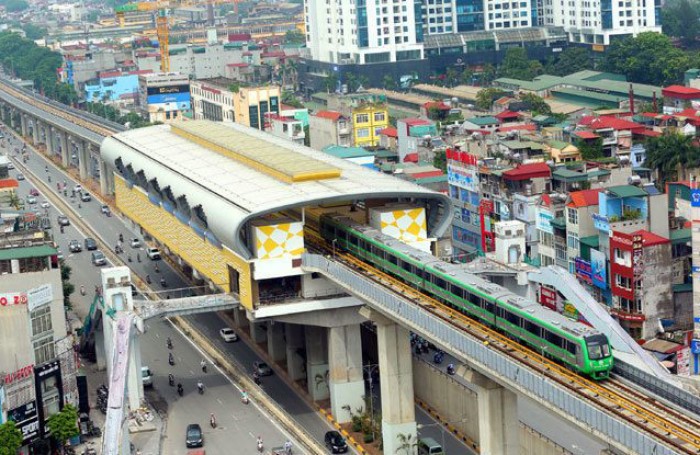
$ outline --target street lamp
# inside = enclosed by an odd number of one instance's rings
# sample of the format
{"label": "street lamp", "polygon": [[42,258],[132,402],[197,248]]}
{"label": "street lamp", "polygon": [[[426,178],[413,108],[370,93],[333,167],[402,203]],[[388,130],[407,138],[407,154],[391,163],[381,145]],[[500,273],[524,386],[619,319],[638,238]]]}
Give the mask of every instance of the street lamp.
{"label": "street lamp", "polygon": [[[363,365],[363,370],[367,370],[368,377],[370,397],[369,401],[370,409],[370,415],[372,432],[373,440],[375,439],[375,429],[374,420],[373,403],[374,399],[373,390],[373,373],[379,368],[379,364],[370,364],[366,365]],[[335,238],[334,241],[335,244]]]}

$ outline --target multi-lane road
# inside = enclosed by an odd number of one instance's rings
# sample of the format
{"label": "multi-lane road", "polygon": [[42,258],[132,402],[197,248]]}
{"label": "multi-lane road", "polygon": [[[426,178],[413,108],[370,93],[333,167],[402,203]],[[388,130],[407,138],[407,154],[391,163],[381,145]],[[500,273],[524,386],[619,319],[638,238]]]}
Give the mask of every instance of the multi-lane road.
{"label": "multi-lane road", "polygon": [[[293,435],[287,434],[273,419],[254,404],[244,405],[240,400],[240,393],[224,375],[210,366],[207,374],[202,374],[199,364],[205,355],[167,321],[158,320],[147,323],[147,330],[141,339],[142,363],[150,367],[154,376],[154,388],[147,395],[167,408],[167,422],[162,452],[175,455],[188,453],[184,443],[186,425],[190,423],[199,423],[204,431],[206,450],[212,454],[229,454],[233,446],[239,448],[239,453],[254,453],[256,437],[260,434],[267,448],[280,445],[289,438],[297,448]],[[159,272],[155,267],[155,263],[146,258],[142,237],[130,221],[114,216],[108,217],[100,211],[101,202],[93,197],[91,202],[83,202],[71,197],[71,190],[78,183],[27,145],[29,160],[23,165],[18,156],[15,160],[16,169],[10,172],[12,177],[21,172],[28,180],[20,181],[19,196],[25,198],[35,185],[32,180],[39,179],[50,188],[53,195],[70,204],[74,210],[66,215],[80,217],[110,249],[114,249],[121,233],[124,239],[122,257],[136,274],[144,280],[147,274],[151,279],[150,287],[162,297],[180,297],[187,293],[187,283],[163,261],[159,261]],[[94,287],[100,282],[99,268],[90,264],[90,252],[70,253],[68,247],[70,240],[82,241],[93,234],[81,232],[73,225],[65,227],[62,234],[55,219],[60,214],[53,205],[45,209],[40,204],[47,199],[40,188],[42,195],[37,198],[36,211],[47,211],[52,223],[52,233],[73,273],[72,280],[76,288],[72,300],[85,307],[89,305]],[[284,381],[274,375],[265,378],[261,387],[272,400],[276,403],[317,441],[322,442],[325,433],[331,429],[328,423]],[[252,374],[252,363],[260,358],[245,342],[225,343],[217,333],[224,323],[216,313],[208,313],[189,317],[189,321],[235,364],[242,370]],[[422,427],[420,434],[444,442],[447,454],[471,453],[468,449],[448,432],[444,433],[432,418],[417,410],[417,420]],[[185,394],[181,398],[168,383],[169,372],[185,387]],[[174,341],[175,366],[168,365],[166,338],[171,337]],[[196,391],[196,383],[200,377],[207,388],[205,394],[200,396]],[[219,425],[213,430],[208,424],[211,412],[215,414]],[[142,241],[142,248],[130,248],[130,238],[137,238]],[[57,184],[67,183],[67,196],[57,190]],[[13,144],[0,151],[9,151],[21,144],[15,138]],[[83,284],[88,292],[86,296],[81,296],[78,291]],[[165,279],[165,287],[159,281]]]}

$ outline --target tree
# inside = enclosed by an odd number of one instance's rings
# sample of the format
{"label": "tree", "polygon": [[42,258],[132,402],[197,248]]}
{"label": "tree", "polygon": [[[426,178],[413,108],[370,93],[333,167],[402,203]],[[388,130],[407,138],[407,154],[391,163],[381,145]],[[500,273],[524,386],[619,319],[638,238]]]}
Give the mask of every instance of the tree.
{"label": "tree", "polygon": [[689,47],[694,46],[699,33],[699,17],[697,4],[692,4],[687,0],[679,0],[681,1],[668,2],[662,10],[662,25],[664,34],[674,37],[680,38],[684,46]]}
{"label": "tree", "polygon": [[552,113],[551,108],[545,101],[543,98],[533,93],[524,93],[519,96],[520,100],[525,103],[529,106],[529,110],[535,115],[549,115]]}
{"label": "tree", "polygon": [[338,76],[334,73],[332,73],[327,75],[324,79],[324,85],[328,93],[335,92],[337,88],[338,80]]}
{"label": "tree", "polygon": [[304,44],[306,41],[304,34],[297,30],[288,30],[285,34],[285,43],[292,44]]}
{"label": "tree", "polygon": [[593,141],[588,141],[578,140],[575,144],[581,154],[581,157],[585,160],[594,160],[603,157],[603,144],[601,138],[597,138]]}
{"label": "tree", "polygon": [[480,81],[481,85],[487,85],[494,81],[496,77],[496,68],[491,64],[487,64],[483,66],[482,71],[480,77]]}
{"label": "tree", "polygon": [[444,172],[447,172],[446,151],[442,150],[439,150],[434,153],[433,162],[433,166],[438,169],[440,169]]}
{"label": "tree", "polygon": [[37,26],[31,23],[27,23],[22,26],[22,28],[26,35],[27,39],[34,40],[41,39],[46,35],[47,31],[45,28]]}
{"label": "tree", "polygon": [[282,91],[281,102],[286,105],[296,108],[304,108],[303,103],[297,99],[293,92],[287,91]]}
{"label": "tree", "polygon": [[457,85],[459,79],[459,75],[458,71],[454,68],[453,67],[449,67],[446,71],[445,76],[445,82],[447,86],[451,88]]}
{"label": "tree", "polygon": [[645,166],[655,170],[659,177],[660,184],[665,186],[666,182],[680,179],[684,180],[688,178],[687,171],[700,166],[700,148],[693,141],[693,137],[667,130],[660,136],[647,139],[645,146],[646,151],[645,162]]}
{"label": "tree", "polygon": [[465,67],[461,73],[460,76],[460,83],[464,85],[472,85],[473,83],[474,72],[469,67]]}
{"label": "tree", "polygon": [[551,63],[547,65],[547,73],[559,76],[563,76],[580,71],[592,68],[592,63],[589,52],[586,48],[580,47],[568,47],[555,58]]}
{"label": "tree", "polygon": [[66,83],[59,83],[57,85],[55,97],[57,101],[67,105],[74,105],[78,100],[78,96],[72,84]]}
{"label": "tree", "polygon": [[389,74],[385,74],[382,80],[382,85],[384,89],[389,90],[394,90],[397,86],[396,82],[393,77]]}
{"label": "tree", "polygon": [[528,60],[526,49],[518,47],[519,48],[511,48],[507,49],[506,54],[500,67],[498,72],[501,77],[511,78],[523,80],[531,80],[538,75],[542,74],[543,70],[543,66],[539,61]]}
{"label": "tree", "polygon": [[21,431],[16,427],[16,423],[10,420],[0,425],[0,455],[16,455],[23,443],[23,436]]}
{"label": "tree", "polygon": [[645,32],[633,37],[629,37],[613,42],[607,51],[602,61],[601,70],[624,74],[630,81],[649,84],[666,86],[682,81],[684,72],[695,64],[689,55],[674,47],[670,39],[666,36],[653,32]]}
{"label": "tree", "polygon": [[507,93],[506,91],[498,88],[485,88],[478,91],[476,98],[476,108],[483,110],[490,110],[494,101],[499,98],[503,96]]}
{"label": "tree", "polygon": [[70,281],[72,273],[72,268],[66,264],[64,260],[60,261],[61,278],[63,291],[64,301],[64,306],[67,308],[71,308],[70,295],[74,293],[75,289],[74,285]]}
{"label": "tree", "polygon": [[5,0],[1,2],[0,1],[0,5],[4,5],[6,12],[10,13],[14,12],[18,12],[26,10],[30,6],[26,0]]}
{"label": "tree", "polygon": [[71,438],[80,434],[78,427],[78,413],[76,408],[67,403],[61,411],[49,417],[47,421],[47,425],[50,430],[52,435],[63,450],[67,441]]}
{"label": "tree", "polygon": [[406,455],[410,455],[418,445],[417,437],[415,435],[411,434],[398,433],[396,436],[399,441],[399,445],[397,449],[397,453],[402,450]]}

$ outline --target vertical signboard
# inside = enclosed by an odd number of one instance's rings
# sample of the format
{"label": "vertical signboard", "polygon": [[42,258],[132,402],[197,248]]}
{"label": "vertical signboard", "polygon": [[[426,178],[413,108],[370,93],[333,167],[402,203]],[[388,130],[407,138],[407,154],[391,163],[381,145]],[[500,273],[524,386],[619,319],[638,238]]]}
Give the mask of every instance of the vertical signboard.
{"label": "vertical signboard", "polygon": [[8,420],[14,421],[18,429],[22,432],[23,440],[23,445],[27,444],[39,435],[39,421],[36,403],[36,401],[32,401],[23,405],[8,411]]}
{"label": "vertical signboard", "polygon": [[62,383],[60,361],[56,359],[34,367],[36,400],[39,422],[39,428],[42,436],[48,435],[50,431],[46,425],[46,421],[50,415],[58,412],[63,406],[63,387]]}
{"label": "vertical signboard", "polygon": [[606,259],[605,255],[601,252],[592,248],[590,251],[591,261],[591,267],[592,281],[594,285],[602,289],[607,289],[607,280]]}
{"label": "vertical signboard", "polygon": [[637,289],[636,283],[637,284],[641,278],[643,274],[644,269],[643,260],[643,239],[641,235],[636,234],[632,236],[632,247],[633,245],[632,259],[634,282],[635,286],[632,288]]}

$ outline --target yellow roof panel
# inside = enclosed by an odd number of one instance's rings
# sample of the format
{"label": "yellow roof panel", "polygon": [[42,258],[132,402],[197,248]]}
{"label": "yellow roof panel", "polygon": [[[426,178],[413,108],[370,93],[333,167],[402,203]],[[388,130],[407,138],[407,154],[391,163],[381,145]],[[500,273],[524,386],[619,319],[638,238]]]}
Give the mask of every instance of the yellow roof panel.
{"label": "yellow roof panel", "polygon": [[281,148],[274,144],[233,129],[222,124],[203,120],[183,122],[171,125],[171,131],[176,134],[214,151],[282,181],[289,182],[297,182],[335,178],[341,177],[341,170],[325,162],[303,155],[292,150]]}

